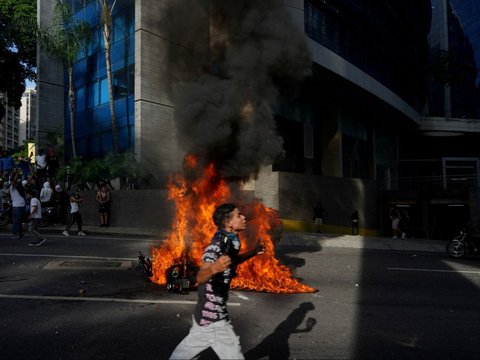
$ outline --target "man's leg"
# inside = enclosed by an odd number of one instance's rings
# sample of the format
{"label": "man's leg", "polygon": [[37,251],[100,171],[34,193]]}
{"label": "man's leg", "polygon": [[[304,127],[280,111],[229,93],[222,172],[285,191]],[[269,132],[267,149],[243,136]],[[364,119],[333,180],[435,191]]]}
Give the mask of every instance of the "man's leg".
{"label": "man's leg", "polygon": [[82,232],[82,227],[83,223],[82,220],[82,216],[80,212],[77,212],[76,215],[78,228],[78,232]]}
{"label": "man's leg", "polygon": [[35,241],[39,241],[40,239],[40,234],[38,231],[38,220],[34,218],[32,218],[31,220],[30,218],[29,229],[29,233],[33,234]]}
{"label": "man's leg", "polygon": [[21,236],[22,236],[22,217],[24,213],[24,208],[22,207],[13,207],[12,212],[12,228],[14,235]]}
{"label": "man's leg", "polygon": [[245,359],[243,354],[242,354],[239,337],[234,331],[230,321],[223,320],[214,324],[215,330],[215,336],[213,341],[212,348],[216,353],[220,359]]}
{"label": "man's leg", "polygon": [[192,315],[192,327],[191,327],[188,335],[180,342],[172,353],[169,359],[178,359],[180,360],[191,359],[201,352],[211,346],[209,344],[213,339],[213,332],[206,329],[202,329],[196,322]]}

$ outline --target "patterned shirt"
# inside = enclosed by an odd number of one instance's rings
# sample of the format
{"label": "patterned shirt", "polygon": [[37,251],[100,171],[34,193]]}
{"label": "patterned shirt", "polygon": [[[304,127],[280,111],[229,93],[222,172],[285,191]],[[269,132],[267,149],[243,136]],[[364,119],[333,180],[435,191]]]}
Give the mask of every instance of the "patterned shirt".
{"label": "patterned shirt", "polygon": [[214,235],[210,244],[205,249],[202,258],[202,262],[214,263],[220,256],[225,254],[230,256],[232,263],[228,269],[221,273],[216,273],[207,283],[199,284],[198,291],[198,301],[194,315],[197,323],[201,326],[205,326],[217,321],[229,318],[226,306],[228,298],[228,292],[231,280],[235,277],[236,262],[240,248],[240,240],[236,234],[227,232],[222,229],[218,229]]}

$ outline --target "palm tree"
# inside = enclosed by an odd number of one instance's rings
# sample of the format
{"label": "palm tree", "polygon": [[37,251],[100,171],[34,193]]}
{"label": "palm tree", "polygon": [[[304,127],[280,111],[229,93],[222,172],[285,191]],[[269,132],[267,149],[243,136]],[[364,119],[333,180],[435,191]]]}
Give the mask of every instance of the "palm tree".
{"label": "palm tree", "polygon": [[114,154],[118,154],[119,150],[118,137],[118,131],[116,126],[115,109],[112,74],[111,67],[111,37],[112,15],[116,2],[116,0],[112,2],[108,0],[98,0],[100,4],[101,8],[102,30],[104,40],[106,65],[108,89],[109,95],[109,101],[111,116],[111,125],[113,136],[113,144]]}
{"label": "palm tree", "polygon": [[76,158],[75,127],[74,113],[75,107],[75,92],[73,86],[73,66],[81,51],[87,47],[90,39],[90,28],[87,22],[74,19],[72,11],[66,2],[57,1],[54,9],[52,23],[47,27],[40,25],[39,30],[39,44],[43,51],[54,60],[60,62],[66,67],[68,75],[68,92],[70,123],[70,130],[72,145],[72,156]]}

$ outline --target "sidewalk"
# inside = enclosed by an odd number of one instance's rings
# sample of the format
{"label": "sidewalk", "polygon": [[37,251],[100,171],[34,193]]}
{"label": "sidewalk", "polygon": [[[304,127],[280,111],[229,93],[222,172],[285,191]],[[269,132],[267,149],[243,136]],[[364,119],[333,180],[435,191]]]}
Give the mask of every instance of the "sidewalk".
{"label": "sidewalk", "polygon": [[442,252],[446,251],[446,241],[442,240],[412,239],[395,239],[383,237],[356,236],[339,234],[294,233],[284,233],[280,241],[279,246],[285,247],[294,246],[300,246],[310,248],[334,247],[364,249],[393,250],[416,251]]}
{"label": "sidewalk", "polygon": [[[334,247],[364,249],[393,250],[417,251],[444,252],[447,242],[443,240],[409,239],[395,239],[382,237],[357,236],[338,234],[325,234],[292,232],[284,232],[277,246],[282,247],[299,247],[318,250],[324,247]],[[166,238],[168,230],[137,228],[115,227],[84,226],[83,229],[88,235],[100,235],[150,237],[153,239],[161,240]],[[64,230],[64,226],[47,226],[43,231],[47,232],[60,233]],[[70,232],[74,237],[76,227],[74,226]]]}

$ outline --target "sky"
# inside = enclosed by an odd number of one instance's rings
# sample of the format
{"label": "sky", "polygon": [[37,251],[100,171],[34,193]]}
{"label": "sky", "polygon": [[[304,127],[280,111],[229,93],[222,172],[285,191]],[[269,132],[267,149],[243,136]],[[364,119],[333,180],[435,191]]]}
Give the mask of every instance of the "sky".
{"label": "sky", "polygon": [[33,82],[29,80],[26,80],[25,84],[26,88],[26,89],[35,88],[36,84],[36,82]]}

